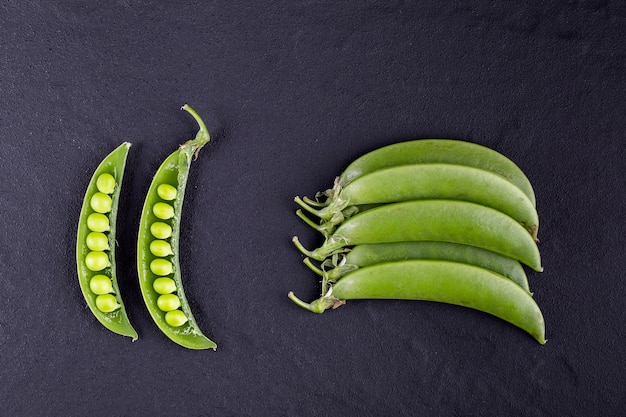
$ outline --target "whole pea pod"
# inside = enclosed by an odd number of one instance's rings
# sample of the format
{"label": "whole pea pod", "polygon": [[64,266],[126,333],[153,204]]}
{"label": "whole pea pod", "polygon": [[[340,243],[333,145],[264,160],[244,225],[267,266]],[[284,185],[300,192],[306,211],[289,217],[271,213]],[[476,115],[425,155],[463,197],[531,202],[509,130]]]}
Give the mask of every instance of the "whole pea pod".
{"label": "whole pea pod", "polygon": [[120,193],[127,157],[131,144],[126,141],[108,155],[97,167],[88,185],[83,202],[78,223],[76,248],[77,268],[80,288],[89,308],[100,323],[113,332],[136,340],[138,336],[130,322],[121,297],[117,280],[115,254],[116,240],[115,241],[116,222]]}
{"label": "whole pea pod", "polygon": [[448,200],[421,200],[383,205],[359,214],[343,222],[331,236],[327,238],[321,247],[311,251],[304,248],[297,237],[293,238],[294,245],[306,256],[321,261],[335,253],[345,251],[347,247],[363,244],[418,241],[437,241],[464,244],[479,247],[517,260],[537,271],[542,271],[539,251],[533,238],[520,224],[508,216],[494,209],[473,203]]}
{"label": "whole pea pod", "polygon": [[198,152],[210,139],[206,126],[198,114],[190,106],[186,105],[181,108],[191,114],[198,123],[200,128],[195,138],[186,142],[165,159],[155,174],[147,193],[140,220],[137,249],[137,266],[141,292],[149,313],[161,331],[174,342],[189,349],[216,349],[217,345],[203,334],[193,316],[183,289],[179,260],[179,247],[180,225],[184,196],[191,162]]}
{"label": "whole pea pod", "polygon": [[521,264],[515,260],[497,253],[472,246],[454,243],[430,241],[400,242],[357,245],[341,257],[340,261],[327,262],[331,259],[326,260],[323,266],[334,266],[334,269],[320,269],[311,263],[309,258],[305,258],[305,264],[316,273],[324,277],[322,288],[322,294],[326,294],[328,281],[335,282],[354,270],[382,263],[407,260],[439,260],[463,263],[476,266],[492,271],[509,279],[529,293],[529,286],[527,276]]}
{"label": "whole pea pod", "polygon": [[536,240],[539,223],[538,215],[534,204],[523,191],[505,178],[486,170],[460,165],[433,163],[396,166],[375,171],[356,178],[344,187],[337,185],[329,198],[328,205],[322,208],[314,208],[298,197],[295,200],[300,206],[309,212],[334,225],[340,224],[344,219],[343,211],[354,206],[431,199],[444,199],[466,201],[491,207],[508,215],[523,225]]}
{"label": "whole pea pod", "polygon": [[302,302],[291,291],[288,296],[298,305],[312,312],[321,313],[330,307],[335,308],[343,304],[346,300],[367,299],[387,299],[432,301],[458,305],[485,312],[502,319],[524,330],[542,344],[546,343],[545,334],[545,325],[542,313],[530,294],[515,283],[491,271],[474,266],[456,262],[427,260],[410,260],[406,261],[384,263],[362,268],[348,274],[331,287],[327,294],[311,303]]}
{"label": "whole pea pod", "polygon": [[[361,156],[352,162],[335,181],[335,187],[344,188],[357,178],[382,169],[403,165],[426,164],[437,163],[467,166],[482,169],[499,175],[505,178],[520,189],[528,198],[534,206],[536,203],[534,191],[530,182],[526,176],[516,164],[502,154],[481,145],[465,141],[448,139],[420,139],[387,145],[372,151]],[[336,193],[335,190],[328,190],[318,195],[328,197]],[[308,203],[316,204],[311,199],[305,199]]]}

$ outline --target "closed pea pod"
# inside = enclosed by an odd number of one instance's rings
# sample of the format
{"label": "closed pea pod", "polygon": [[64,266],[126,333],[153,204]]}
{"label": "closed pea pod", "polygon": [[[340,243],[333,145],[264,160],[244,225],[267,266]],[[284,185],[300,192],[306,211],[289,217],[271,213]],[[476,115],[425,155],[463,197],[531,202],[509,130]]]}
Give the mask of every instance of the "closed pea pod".
{"label": "closed pea pod", "polygon": [[[536,204],[534,191],[529,180],[519,167],[512,161],[503,155],[484,146],[469,142],[449,139],[420,139],[387,145],[360,156],[350,164],[335,181],[335,185],[342,188],[361,176],[383,169],[403,165],[440,163],[467,166],[486,170],[502,176],[519,188],[528,198],[534,206]],[[328,196],[335,190],[329,190],[321,194]]]}
{"label": "closed pea pod", "polygon": [[190,113],[198,123],[200,127],[195,139],[188,141],[166,158],[155,174],[147,193],[140,221],[137,248],[137,266],[141,292],[149,313],[161,331],[174,342],[189,349],[215,349],[217,345],[203,334],[193,316],[183,288],[179,260],[179,241],[181,214],[190,165],[194,156],[211,139],[203,121],[191,107],[186,105],[182,108]]}
{"label": "closed pea pod", "polygon": [[425,200],[390,204],[375,208],[359,214],[345,221],[324,243],[321,247],[312,251],[306,250],[296,237],[292,238],[294,243],[302,253],[314,259],[322,261],[334,253],[345,251],[346,247],[362,244],[416,241],[438,241],[465,244],[492,251],[517,260],[537,271],[542,271],[539,251],[535,242],[529,233],[518,223],[506,215],[493,209],[472,203],[447,200]]}
{"label": "closed pea pod", "polygon": [[[437,260],[459,262],[484,268],[510,279],[529,293],[529,285],[525,271],[518,261],[494,252],[468,245],[447,242],[427,241],[418,241],[416,242],[400,242],[358,245],[342,256],[341,262],[333,269],[323,271],[317,268],[309,262],[305,262],[312,270],[321,275],[327,280],[336,281],[357,268],[361,268],[387,262],[424,259],[429,260]],[[322,285],[322,294],[326,293],[326,285]]]}
{"label": "closed pea pod", "polygon": [[458,305],[482,311],[502,319],[522,329],[534,337],[541,344],[545,344],[545,324],[541,311],[529,293],[510,280],[483,268],[455,262],[427,260],[412,260],[410,261],[390,262],[362,268],[348,274],[335,284],[327,294],[311,303],[306,303],[298,299],[293,293],[289,293],[289,297],[300,306],[312,312],[321,313],[327,309],[341,305],[345,300],[366,299],[392,299],[432,301]]}
{"label": "closed pea pod", "polygon": [[89,308],[100,323],[113,332],[136,339],[138,335],[130,322],[120,295],[117,279],[115,260],[115,228],[120,191],[130,143],[125,142],[108,155],[96,169],[88,185],[83,202],[78,224],[76,249],[77,269],[80,287]]}
{"label": "closed pea pod", "polygon": [[533,202],[526,196],[522,190],[501,176],[486,170],[461,165],[434,163],[397,166],[378,170],[355,179],[344,187],[336,186],[326,207],[319,209],[312,207],[296,196],[295,200],[301,207],[325,221],[334,224],[340,224],[344,219],[343,213],[348,209],[352,209],[356,206],[431,199],[445,199],[471,202],[493,208],[506,214],[523,225],[535,239],[539,225],[538,215]]}

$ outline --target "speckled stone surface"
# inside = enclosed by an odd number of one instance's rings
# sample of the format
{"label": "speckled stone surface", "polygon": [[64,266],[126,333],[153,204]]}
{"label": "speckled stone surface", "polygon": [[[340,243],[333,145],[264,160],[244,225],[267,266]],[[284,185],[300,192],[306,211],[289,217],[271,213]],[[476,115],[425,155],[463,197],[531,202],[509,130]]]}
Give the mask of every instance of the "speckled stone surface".
{"label": "speckled stone surface", "polygon": [[[626,280],[626,177],[626,6],[617,1],[447,2],[374,1],[156,2],[124,0],[109,2],[26,0],[0,4],[0,202],[0,414],[10,416],[582,416],[622,416],[626,407]],[[545,272],[529,272],[530,287],[545,316],[548,342],[544,347],[513,326],[482,313],[437,303],[394,301],[355,301],[320,316],[301,310],[286,298],[291,289],[304,299],[314,299],[320,286],[289,240],[296,234],[308,247],[321,243],[321,238],[296,217],[293,197],[326,189],[351,160],[368,151],[398,141],[426,137],[463,139],[491,147],[515,161],[534,184],[541,223],[540,244]],[[143,196],[158,165],[178,145],[195,134],[195,122],[178,108],[187,101],[203,115],[213,139],[192,166],[183,214],[181,253],[184,287],[199,325],[218,345],[217,351],[190,352],[170,342],[155,326],[143,304],[136,275],[136,237]],[[91,315],[78,288],[74,250],[77,219],[86,184],[99,161],[124,140],[132,142],[118,217],[118,277],[126,306],[140,339],[134,342],[105,330]]]}

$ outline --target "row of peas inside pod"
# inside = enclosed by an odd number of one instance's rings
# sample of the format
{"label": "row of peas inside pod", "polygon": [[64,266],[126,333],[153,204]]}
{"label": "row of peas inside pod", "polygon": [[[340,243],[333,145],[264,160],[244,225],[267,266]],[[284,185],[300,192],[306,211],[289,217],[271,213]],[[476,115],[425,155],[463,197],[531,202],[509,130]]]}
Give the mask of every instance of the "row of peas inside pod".
{"label": "row of peas inside pod", "polygon": [[537,237],[539,222],[534,191],[528,179],[518,166],[502,154],[478,144],[451,139],[424,139],[391,144],[368,153],[354,160],[335,181],[331,189],[317,193],[314,198],[294,198],[300,208],[295,214],[324,236],[324,244],[312,250],[306,249],[296,236],[292,241],[305,257],[304,263],[321,277],[321,297],[311,303],[303,302],[290,291],[289,296],[299,306],[316,313],[345,304],[345,300],[372,299],[426,300],[458,305],[482,311],[500,318],[526,331],[541,344],[545,344],[545,325],[542,313],[532,296],[524,266],[539,273],[542,269]]}
{"label": "row of peas inside pod", "polygon": [[[147,309],[157,326],[163,334],[176,343],[189,349],[216,349],[217,345],[203,334],[195,320],[184,292],[179,257],[180,224],[184,196],[191,163],[201,150],[211,139],[205,124],[196,111],[187,105],[181,108],[188,112],[200,126],[196,137],[185,142],[169,155],[158,168],[147,192],[141,214],[137,242],[137,270],[142,298]],[[105,327],[115,333],[137,339],[137,333],[131,324],[123,303],[117,281],[115,252],[116,244],[115,232],[119,195],[131,143],[125,142],[104,158],[92,176],[86,191],[78,221],[76,253],[79,284],[87,304],[98,321]]]}

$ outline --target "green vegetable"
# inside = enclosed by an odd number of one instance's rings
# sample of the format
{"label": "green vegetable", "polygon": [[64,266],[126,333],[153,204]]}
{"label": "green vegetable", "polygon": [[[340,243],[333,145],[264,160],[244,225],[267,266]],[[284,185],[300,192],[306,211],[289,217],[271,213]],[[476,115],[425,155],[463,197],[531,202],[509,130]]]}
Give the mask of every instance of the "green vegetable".
{"label": "green vegetable", "polygon": [[537,271],[542,271],[539,251],[531,235],[518,223],[506,215],[491,208],[472,203],[448,200],[423,200],[384,205],[359,214],[345,221],[324,243],[321,247],[312,251],[306,250],[300,243],[297,237],[293,238],[294,243],[302,253],[314,259],[322,261],[334,253],[344,251],[347,246],[364,244],[415,241],[437,241],[464,244],[486,249],[517,260]]}
{"label": "green vegetable", "polygon": [[[100,323],[115,333],[137,339],[137,333],[130,323],[121,298],[116,274],[115,255],[115,228],[119,196],[128,152],[131,143],[123,143],[106,157],[96,169],[88,185],[83,202],[78,223],[76,249],[77,269],[80,287],[89,308]],[[103,213],[96,212],[92,204]]]}
{"label": "green vegetable", "polygon": [[170,244],[165,240],[153,240],[150,244],[150,250],[152,254],[156,256],[163,257],[173,255],[172,249]]}
{"label": "green vegetable", "polygon": [[[344,187],[337,185],[329,197],[326,207],[315,209],[296,196],[295,201],[306,210],[333,225],[337,225],[344,221],[346,209],[355,212],[355,206],[419,200],[440,199],[467,201],[493,208],[506,214],[523,225],[536,240],[539,223],[538,215],[534,205],[520,189],[503,177],[485,170],[459,165],[430,163],[426,164],[404,165],[374,171],[355,179]],[[324,229],[329,230],[325,224]]]}
{"label": "green vegetable", "polygon": [[93,251],[104,251],[110,249],[107,236],[103,233],[99,232],[90,232],[85,239],[85,242],[88,248]]}
{"label": "green vegetable", "polygon": [[[188,141],[166,158],[157,171],[148,190],[141,216],[138,236],[137,255],[137,264],[141,293],[151,316],[161,331],[174,342],[189,349],[215,349],[217,345],[202,333],[193,316],[188,302],[184,294],[179,263],[179,234],[182,208],[189,170],[193,156],[211,139],[203,121],[191,107],[186,105],[182,108],[190,113],[201,127],[194,140]],[[155,255],[151,249],[154,238],[166,240],[171,249],[171,254],[165,256]],[[175,305],[172,297],[176,297],[180,304],[176,309],[165,312]],[[174,282],[173,289],[171,283],[159,277],[172,274],[169,278]],[[176,189],[174,194],[168,185]],[[166,204],[163,200],[171,202]]]}
{"label": "green vegetable", "polygon": [[[532,186],[527,178],[517,165],[503,155],[489,148],[476,144],[457,140],[443,139],[421,139],[392,144],[372,151],[358,158],[350,164],[336,180],[335,185],[344,189],[349,183],[362,176],[382,169],[404,165],[437,163],[467,166],[481,169],[495,173],[505,178],[521,190],[535,206],[535,196]],[[335,192],[330,190],[318,196],[329,196]]]}
{"label": "green vegetable", "polygon": [[529,293],[510,280],[485,269],[461,263],[435,260],[412,260],[406,261],[382,263],[362,268],[348,274],[331,287],[326,295],[311,303],[304,303],[291,292],[288,296],[300,306],[312,312],[321,313],[331,307],[338,307],[347,300],[364,299],[393,299],[433,301],[458,305],[482,311],[505,320],[526,331],[541,344],[545,343],[545,325],[541,311]]}
{"label": "green vegetable", "polygon": [[153,236],[159,239],[169,239],[172,235],[172,228],[169,224],[157,221],[150,225],[150,231]]}
{"label": "green vegetable", "polygon": [[326,293],[327,289],[326,282],[339,280],[345,275],[356,269],[387,262],[407,260],[439,260],[459,262],[484,268],[510,279],[529,293],[528,277],[519,262],[496,253],[472,246],[446,242],[426,241],[411,242],[401,242],[358,245],[342,256],[340,261],[325,260],[323,267],[331,266],[335,269],[323,270],[316,267],[310,262],[309,258],[305,258],[305,263],[315,272],[324,277],[322,289],[322,294]]}
{"label": "green vegetable", "polygon": [[105,232],[110,231],[110,222],[108,217],[104,214],[94,212],[88,215],[86,222],[87,226],[90,231],[101,232]]}

